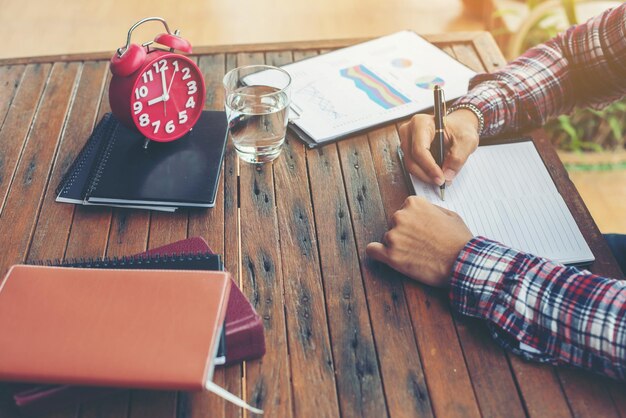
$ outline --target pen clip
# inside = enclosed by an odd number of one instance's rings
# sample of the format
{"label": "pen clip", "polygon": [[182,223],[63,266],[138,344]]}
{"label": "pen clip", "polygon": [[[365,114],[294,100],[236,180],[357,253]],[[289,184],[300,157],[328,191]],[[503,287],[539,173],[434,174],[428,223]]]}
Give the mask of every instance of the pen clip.
{"label": "pen clip", "polygon": [[446,131],[447,121],[447,106],[445,97],[445,93],[443,89],[441,89],[441,96],[442,102],[443,114],[442,116],[444,135]]}

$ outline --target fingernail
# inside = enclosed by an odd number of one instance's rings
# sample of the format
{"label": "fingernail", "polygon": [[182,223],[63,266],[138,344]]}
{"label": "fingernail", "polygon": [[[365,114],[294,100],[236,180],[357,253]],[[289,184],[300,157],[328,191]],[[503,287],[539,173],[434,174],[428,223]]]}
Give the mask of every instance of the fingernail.
{"label": "fingernail", "polygon": [[436,177],[434,180],[436,185],[441,185],[445,183],[445,179],[441,177]]}
{"label": "fingernail", "polygon": [[446,181],[450,182],[455,178],[456,174],[456,172],[450,169],[446,169],[444,172],[444,174]]}

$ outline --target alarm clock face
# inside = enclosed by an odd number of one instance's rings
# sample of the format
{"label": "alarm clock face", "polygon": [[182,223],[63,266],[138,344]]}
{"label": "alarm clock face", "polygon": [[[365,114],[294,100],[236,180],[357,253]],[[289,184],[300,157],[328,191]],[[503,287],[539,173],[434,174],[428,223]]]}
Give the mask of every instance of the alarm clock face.
{"label": "alarm clock face", "polygon": [[204,105],[205,89],[202,76],[197,66],[187,57],[175,54],[166,54],[159,56],[143,68],[137,77],[131,95],[131,106],[132,118],[136,127],[146,137],[156,141],[163,142],[174,140],[189,132],[201,114]]}

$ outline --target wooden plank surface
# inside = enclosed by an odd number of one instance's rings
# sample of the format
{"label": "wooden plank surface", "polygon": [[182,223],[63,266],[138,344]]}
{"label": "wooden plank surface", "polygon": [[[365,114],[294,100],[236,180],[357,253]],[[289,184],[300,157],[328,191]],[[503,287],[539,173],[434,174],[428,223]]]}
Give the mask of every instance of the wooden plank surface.
{"label": "wooden plank surface", "polygon": [[[390,416],[427,416],[432,414],[430,402],[427,392],[420,356],[413,334],[413,330],[406,300],[404,296],[400,275],[370,260],[365,254],[365,246],[370,242],[379,240],[387,229],[386,218],[382,204],[372,160],[366,136],[359,136],[338,143],[341,165],[357,247],[357,251],[377,352]],[[466,416],[471,415],[471,409],[462,409]],[[455,403],[449,399],[448,405]]]}
{"label": "wooden plank surface", "polygon": [[88,62],[83,64],[75,97],[66,124],[74,129],[65,129],[46,191],[44,200],[40,213],[28,256],[29,261],[52,259],[62,259],[65,255],[65,250],[73,219],[74,206],[58,204],[54,200],[56,196],[55,191],[62,178],[84,145],[85,140],[90,134],[96,122],[97,111],[100,105],[105,79],[105,75],[108,70],[106,63],[100,62]]}
{"label": "wooden plank surface", "polygon": [[[196,210],[190,210],[188,225],[188,237],[199,236],[204,238],[215,253],[223,254],[226,270],[230,271],[236,284],[240,284],[237,277],[237,263],[238,247],[231,245],[227,248],[225,236],[234,236],[236,241],[238,233],[236,224],[232,227],[228,226],[225,217],[228,212],[225,211],[226,201],[236,200],[236,190],[225,188],[223,184],[230,178],[225,176],[224,170],[230,169],[234,159],[227,156],[222,168],[221,185],[218,189],[215,205],[210,211]],[[226,58],[224,54],[213,54],[200,58],[198,63],[204,77],[207,93],[205,104],[205,109],[216,110],[222,110],[224,99],[222,80],[226,70]],[[192,417],[205,417],[209,415],[216,417],[233,417],[242,414],[238,408],[213,394],[200,392],[191,394],[186,398],[189,402],[188,408]],[[227,368],[216,368],[213,381],[238,396],[242,395],[241,381],[242,365],[235,365]],[[236,216],[236,201],[234,215]]]}
{"label": "wooden plank surface", "polygon": [[[246,364],[247,399],[255,406],[263,409],[270,416],[290,417],[294,416],[288,341],[286,325],[283,275],[280,253],[278,223],[276,208],[276,192],[274,182],[272,164],[258,165],[239,163],[240,183],[241,252],[240,256],[242,284],[245,293],[263,320],[265,331],[267,352],[261,360]],[[237,55],[237,66],[263,64],[265,60],[263,53],[243,53]]]}
{"label": "wooden plank surface", "polygon": [[383,417],[388,416],[380,370],[367,306],[367,302],[358,263],[358,255],[352,227],[351,217],[343,183],[340,162],[336,145],[332,144],[315,150],[307,150],[307,157],[321,264],[333,351],[337,372],[337,382],[342,415],[348,417]]}
{"label": "wooden plank surface", "polygon": [[[340,167],[335,145],[331,145],[316,151],[306,150],[306,156],[312,203],[317,234],[317,244],[319,251],[321,277],[323,281],[326,306],[333,353],[337,392],[342,416],[351,417],[385,416],[386,410],[382,385],[380,378],[373,339],[367,315],[365,297],[356,262],[356,254]],[[294,52],[294,60],[299,60],[316,55],[318,51]],[[290,141],[296,140],[290,133]]]}
{"label": "wooden plank surface", "polygon": [[[1,271],[16,262],[55,258],[118,256],[133,254],[191,236],[203,236],[216,253],[224,254],[225,265],[264,320],[268,353],[260,360],[216,370],[215,381],[273,416],[383,417],[426,416],[626,416],[625,385],[583,372],[526,363],[498,348],[481,322],[452,316],[446,294],[414,283],[365,257],[364,248],[368,242],[381,239],[388,221],[409,193],[397,157],[398,134],[395,124],[311,151],[290,134],[278,161],[259,167],[239,162],[232,146],[228,144],[215,208],[208,210],[182,210],[173,214],[100,207],[80,207],[54,203],[54,190],[101,115],[108,111],[108,63],[103,60],[84,61],[75,57],[59,62],[0,65],[0,217]],[[244,417],[242,410],[211,394],[121,390],[114,396],[53,412],[47,417]],[[228,69],[251,63],[285,64],[343,44],[339,42],[208,48],[196,58],[207,83],[206,109],[223,109],[221,78]],[[552,147],[540,134],[535,141],[549,170],[597,257],[593,271],[621,278],[605,243]],[[505,64],[490,35],[465,34],[434,38],[444,50],[475,70],[494,70]],[[0,416],[13,417],[8,386],[0,385]]]}
{"label": "wooden plank surface", "polygon": [[2,89],[7,93],[6,99],[11,99],[3,107],[9,111],[3,118],[2,129],[0,133],[0,178],[0,212],[4,209],[8,191],[11,183],[23,148],[43,90],[51,69],[52,65],[29,65],[25,69],[18,87],[13,89],[9,88]]}
{"label": "wooden plank surface", "polygon": [[[302,142],[290,136],[284,146],[281,157],[273,163],[282,268],[284,277],[284,297],[289,343],[289,354],[292,380],[294,409],[298,411],[297,416],[339,416],[339,408],[335,386],[335,372],[330,344],[329,331],[319,264],[319,255],[317,250],[309,184],[305,180],[307,175],[305,150]],[[283,65],[293,61],[293,54],[289,51],[266,53],[266,63],[273,65]]]}
{"label": "wooden plank surface", "polygon": [[[31,74],[35,79],[33,85],[25,84],[21,85],[28,103],[33,104],[33,109],[20,109],[26,114],[22,117],[18,116],[10,123],[6,122],[3,128],[15,128],[17,138],[3,138],[9,143],[14,142],[15,146],[11,147],[15,169],[13,178],[4,184],[6,199],[1,211],[0,226],[5,244],[0,255],[0,271],[3,275],[11,264],[24,261],[29,247],[47,184],[48,178],[65,121],[67,111],[73,98],[75,84],[81,65],[77,63],[60,63],[44,68],[34,65]],[[45,87],[40,95],[42,80],[47,79]],[[31,120],[33,125],[23,128],[20,123],[26,122],[30,125]],[[12,177],[8,174],[7,180]]]}

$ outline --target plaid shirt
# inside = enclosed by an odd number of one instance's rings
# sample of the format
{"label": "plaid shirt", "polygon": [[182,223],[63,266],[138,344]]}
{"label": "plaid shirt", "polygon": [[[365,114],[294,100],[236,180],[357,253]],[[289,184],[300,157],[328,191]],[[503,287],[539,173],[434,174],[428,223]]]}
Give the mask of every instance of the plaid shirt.
{"label": "plaid shirt", "polygon": [[[539,257],[517,251],[485,238],[478,237],[471,240],[460,253],[453,268],[450,296],[453,308],[463,314],[487,320],[493,336],[502,346],[530,360],[555,364],[568,364],[619,379],[626,379],[626,283],[598,276],[589,272],[563,266]],[[481,110],[485,119],[482,135],[488,136],[511,130],[519,130],[543,124],[547,118],[570,111],[577,105],[600,107],[626,95],[626,2],[582,25],[573,27],[553,40],[532,49],[500,71],[476,76],[470,84],[470,92],[456,103],[471,103]]]}
{"label": "plaid shirt", "polygon": [[567,364],[583,368],[618,379],[626,379],[626,282],[601,277],[586,271],[564,266],[536,256],[514,250],[483,237],[476,237],[471,240],[460,253],[453,268],[450,296],[453,308],[463,314],[487,320],[493,336],[502,346],[530,360],[554,364]]}
{"label": "plaid shirt", "polygon": [[575,106],[588,106],[600,108],[626,95],[626,3],[600,15],[584,24],[575,26],[548,42],[533,48],[498,72],[477,75],[471,80],[469,93],[458,100],[454,104],[474,104],[482,113],[485,121],[481,136],[492,136],[504,132],[541,126],[548,119],[561,114],[571,112]]}

